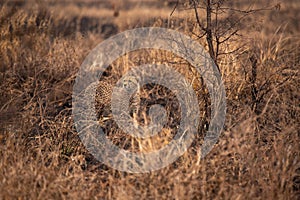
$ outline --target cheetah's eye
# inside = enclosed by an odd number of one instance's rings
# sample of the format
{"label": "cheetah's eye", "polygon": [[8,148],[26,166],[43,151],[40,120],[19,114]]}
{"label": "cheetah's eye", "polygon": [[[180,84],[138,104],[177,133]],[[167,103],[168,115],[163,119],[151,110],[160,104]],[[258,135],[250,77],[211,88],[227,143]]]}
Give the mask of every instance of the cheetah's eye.
{"label": "cheetah's eye", "polygon": [[129,87],[128,86],[127,82],[123,82],[123,87],[125,88]]}

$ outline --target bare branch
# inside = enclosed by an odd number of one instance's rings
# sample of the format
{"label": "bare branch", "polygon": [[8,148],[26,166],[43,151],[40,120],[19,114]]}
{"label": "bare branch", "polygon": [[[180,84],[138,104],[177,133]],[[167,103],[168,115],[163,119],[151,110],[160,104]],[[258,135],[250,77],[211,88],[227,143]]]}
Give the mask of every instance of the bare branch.
{"label": "bare branch", "polygon": [[206,34],[206,32],[202,33],[204,34],[199,35],[192,31],[192,34],[198,38],[198,39],[202,39]]}
{"label": "bare branch", "polygon": [[231,38],[238,33],[238,29],[237,29],[230,34],[224,39],[220,41],[219,40],[219,44],[225,43],[227,41]]}
{"label": "bare branch", "polygon": [[242,10],[234,8],[225,7],[221,7],[220,10],[224,11],[225,10],[231,11],[243,14],[251,14],[263,11],[269,11],[273,9],[273,7],[256,9],[250,9]]}
{"label": "bare branch", "polygon": [[198,12],[195,0],[191,0],[193,4],[194,11],[196,16],[197,23],[199,27],[202,31],[206,32],[206,28],[204,28],[204,27],[201,23],[200,21]]}
{"label": "bare branch", "polygon": [[172,16],[178,6],[179,2],[179,0],[177,0],[175,5],[171,13],[170,12],[170,16]]}
{"label": "bare branch", "polygon": [[241,50],[243,47],[239,47],[231,51],[225,52],[223,52],[219,53],[219,57],[221,55],[227,55],[232,54]]}

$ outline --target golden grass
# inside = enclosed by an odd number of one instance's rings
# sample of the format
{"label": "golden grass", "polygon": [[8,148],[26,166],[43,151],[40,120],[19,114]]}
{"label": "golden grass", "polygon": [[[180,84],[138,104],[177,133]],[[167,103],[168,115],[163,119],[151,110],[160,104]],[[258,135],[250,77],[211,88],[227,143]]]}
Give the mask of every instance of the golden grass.
{"label": "golden grass", "polygon": [[[292,1],[282,5],[281,11],[271,11],[259,17],[263,19],[277,19],[274,21],[264,20],[255,27],[246,27],[242,29],[243,36],[226,47],[229,51],[243,43],[243,51],[238,54],[229,54],[220,58],[221,71],[227,94],[227,111],[225,127],[219,141],[205,159],[199,160],[199,148],[202,139],[200,134],[186,153],[170,166],[154,172],[143,174],[133,174],[117,171],[100,163],[92,157],[82,144],[75,130],[71,113],[72,89],[77,72],[86,55],[103,39],[97,33],[89,33],[82,35],[77,31],[67,34],[60,34],[66,30],[58,25],[63,19],[67,25],[74,16],[58,15],[39,4],[14,8],[4,4],[0,6],[0,89],[0,199],[192,199],[297,199],[300,195],[300,156],[299,152],[300,108],[299,74],[300,58],[299,21],[292,20],[299,12],[299,3]],[[166,52],[150,50],[125,55],[113,63],[105,78],[110,78],[116,82],[121,75],[134,65],[156,62],[167,63],[186,76],[190,82],[198,76],[188,64]],[[89,12],[76,7],[70,8],[80,18],[87,13],[94,17],[107,17],[107,22],[115,23],[119,30],[135,27],[139,18],[143,18],[143,23],[159,26],[166,26],[162,23],[167,17],[168,12],[161,15],[161,10],[150,10],[149,18],[145,16],[141,17],[141,9],[121,11],[120,16],[114,19],[108,10],[96,16],[97,10],[93,9]],[[169,142],[172,129],[165,128],[158,138],[150,140],[135,140],[131,137],[127,137],[113,124],[107,123],[108,137],[120,146],[133,151],[149,151],[156,149]],[[200,108],[203,109],[203,90],[200,82],[194,82],[193,86],[198,95]],[[250,58],[257,58],[257,77],[253,86],[253,64]],[[253,101],[251,93],[255,86],[259,101]],[[144,91],[145,95],[160,89],[154,87]],[[190,35],[184,22],[181,30]],[[61,8],[56,8],[57,13],[65,11]],[[192,20],[190,15],[182,21]],[[169,60],[177,61],[170,65]],[[209,120],[202,116],[203,121]],[[162,90],[162,95],[168,94]],[[292,7],[293,13],[288,12]]]}

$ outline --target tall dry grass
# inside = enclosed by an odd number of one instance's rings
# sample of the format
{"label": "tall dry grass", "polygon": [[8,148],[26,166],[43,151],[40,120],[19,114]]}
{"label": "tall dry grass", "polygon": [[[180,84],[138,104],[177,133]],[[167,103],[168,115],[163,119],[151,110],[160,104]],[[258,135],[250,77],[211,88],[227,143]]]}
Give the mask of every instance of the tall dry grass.
{"label": "tall dry grass", "polygon": [[[144,174],[133,174],[117,171],[97,162],[82,144],[76,132],[71,114],[72,89],[76,75],[81,63],[90,50],[103,39],[96,32],[80,33],[80,29],[76,28],[70,33],[58,24],[61,20],[70,25],[73,18],[60,18],[40,4],[16,6],[1,4],[0,19],[0,72],[1,93],[0,102],[0,199],[139,199],[298,199],[300,195],[299,122],[299,105],[300,93],[299,89],[300,41],[296,34],[298,24],[277,26],[276,29],[262,25],[262,30],[231,45],[238,46],[242,40],[245,45],[242,53],[224,55],[220,61],[220,65],[227,95],[227,113],[224,131],[214,148],[205,159],[199,161],[197,153],[201,144],[201,136],[188,151],[173,164],[161,170]],[[196,76],[190,66],[166,52],[150,51],[129,54],[115,61],[107,73],[107,78],[116,81],[120,75],[134,65],[155,62],[165,63],[174,60],[173,67],[191,80]],[[127,146],[131,150],[138,148],[151,149],[149,141],[143,142],[136,141],[132,144],[132,138],[121,140],[125,136],[120,133],[112,138],[117,144]],[[193,86],[199,96],[200,107],[203,108],[201,84],[196,82]],[[169,137],[163,137],[150,142],[160,147],[160,143],[169,142]],[[156,26],[165,26],[163,20],[149,19]],[[288,19],[289,14],[282,8],[281,14]],[[285,9],[292,5],[296,11],[298,4],[289,4]],[[117,130],[114,126],[107,129],[112,132]],[[127,28],[133,28],[135,24],[129,24]],[[271,12],[267,17],[278,15]],[[150,87],[150,92],[159,89]],[[121,27],[117,19],[115,26]],[[272,25],[277,25],[275,20]]]}

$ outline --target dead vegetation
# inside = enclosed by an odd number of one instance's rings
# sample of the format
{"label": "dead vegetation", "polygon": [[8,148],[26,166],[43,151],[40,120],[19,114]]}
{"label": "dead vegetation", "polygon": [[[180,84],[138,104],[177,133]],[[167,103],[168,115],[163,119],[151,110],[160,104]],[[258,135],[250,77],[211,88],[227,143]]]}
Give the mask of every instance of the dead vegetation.
{"label": "dead vegetation", "polygon": [[[0,124],[0,199],[130,199],[298,199],[300,195],[299,123],[300,113],[299,107],[300,91],[299,69],[300,59],[299,21],[294,19],[300,8],[299,2],[290,0],[283,4],[280,11],[269,11],[249,19],[246,23],[254,25],[243,27],[241,39],[224,46],[224,51],[243,45],[243,51],[222,56],[219,65],[226,89],[227,101],[227,111],[225,127],[219,141],[205,159],[199,161],[197,153],[201,144],[201,133],[185,154],[170,166],[154,172],[143,174],[133,174],[117,171],[100,163],[85,149],[76,132],[72,117],[72,91],[76,74],[82,62],[91,49],[105,38],[120,31],[139,26],[150,25],[162,27],[172,27],[192,36],[190,32],[194,27],[190,24],[193,17],[188,11],[184,14],[175,14],[174,18],[164,18],[165,14],[141,19],[139,12],[135,13],[130,12],[130,8],[121,9],[118,16],[114,18],[112,9],[110,16],[96,24],[97,17],[85,16],[80,12],[71,16],[59,14],[64,8],[39,3],[29,4],[12,4],[0,3]],[[121,132],[112,121],[106,121],[103,125],[107,135],[117,146],[134,151],[148,151],[160,148],[169,142],[173,135],[177,115],[174,109],[172,94],[168,90],[152,85],[143,88],[142,100],[147,101],[147,94],[161,94],[160,102],[165,104],[174,119],[158,136],[148,140],[137,141]],[[193,78],[198,77],[187,63],[167,52],[152,50],[127,54],[115,61],[105,73],[104,78],[116,82],[130,67],[146,63],[167,63],[181,73],[192,83]],[[193,82],[193,87],[198,95],[201,113],[204,113],[203,85],[199,82]],[[199,131],[204,131],[208,121],[203,114]],[[83,9],[72,5],[74,11]],[[109,7],[103,12],[110,13]],[[127,21],[121,16],[128,16]],[[110,26],[105,31],[103,26]],[[168,11],[173,10],[167,6]],[[186,18],[180,18],[186,14]]]}

